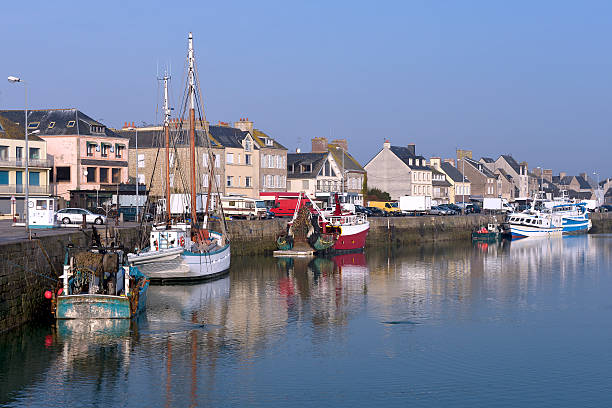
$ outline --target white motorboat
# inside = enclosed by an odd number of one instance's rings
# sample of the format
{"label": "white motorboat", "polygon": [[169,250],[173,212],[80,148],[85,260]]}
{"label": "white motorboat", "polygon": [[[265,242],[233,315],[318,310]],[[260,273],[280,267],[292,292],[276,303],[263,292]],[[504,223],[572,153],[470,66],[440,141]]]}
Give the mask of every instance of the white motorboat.
{"label": "white motorboat", "polygon": [[508,218],[512,239],[517,239],[538,236],[551,236],[562,235],[563,231],[563,221],[560,215],[549,212],[545,212],[532,210],[528,210],[527,212],[511,214]]}

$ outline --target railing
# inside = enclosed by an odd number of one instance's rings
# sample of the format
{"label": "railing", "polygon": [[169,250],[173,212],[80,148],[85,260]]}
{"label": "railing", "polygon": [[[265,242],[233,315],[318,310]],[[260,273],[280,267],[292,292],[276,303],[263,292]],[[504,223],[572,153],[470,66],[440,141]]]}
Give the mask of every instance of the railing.
{"label": "railing", "polygon": [[[5,184],[0,186],[0,194],[25,194],[25,185],[21,184]],[[39,186],[29,185],[29,194],[50,194],[50,190],[51,190],[49,185]]]}
{"label": "railing", "polygon": [[[5,167],[21,167],[25,168],[25,158],[0,158],[0,166]],[[35,159],[29,158],[28,163],[29,167],[34,167],[49,168],[53,167],[52,160],[44,159]]]}
{"label": "railing", "polygon": [[367,220],[366,214],[354,214],[356,215],[336,216],[327,216],[328,221],[333,225],[338,226],[349,224],[350,225],[356,225],[365,223]]}

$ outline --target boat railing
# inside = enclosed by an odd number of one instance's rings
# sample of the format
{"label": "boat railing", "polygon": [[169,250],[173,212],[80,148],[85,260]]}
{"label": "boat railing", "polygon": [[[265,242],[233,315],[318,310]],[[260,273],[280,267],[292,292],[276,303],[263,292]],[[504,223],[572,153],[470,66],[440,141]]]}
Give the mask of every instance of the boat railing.
{"label": "boat railing", "polygon": [[336,226],[347,225],[353,225],[364,224],[367,220],[367,216],[364,214],[350,214],[352,215],[328,216],[329,223]]}

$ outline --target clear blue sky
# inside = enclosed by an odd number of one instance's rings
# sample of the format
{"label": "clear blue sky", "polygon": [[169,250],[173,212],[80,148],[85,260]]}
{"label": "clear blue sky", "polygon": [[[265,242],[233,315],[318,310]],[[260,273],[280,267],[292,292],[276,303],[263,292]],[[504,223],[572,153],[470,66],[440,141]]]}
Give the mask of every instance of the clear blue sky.
{"label": "clear blue sky", "polygon": [[[612,1],[408,1],[208,2],[106,1],[93,2],[37,1],[2,3],[0,69],[2,76],[17,75],[29,81],[32,108],[75,107],[110,126],[120,127],[124,121],[155,122],[158,98],[157,66],[172,63],[175,103],[179,97],[189,30],[193,31],[206,112],[211,122],[232,121],[245,116],[293,151],[297,146],[308,150],[311,136],[330,136],[349,139],[349,148],[364,165],[388,138],[396,146],[416,142],[417,152],[429,156],[453,156],[456,147],[472,149],[476,157],[510,153],[534,167],[540,165],[572,173],[597,171],[604,176],[612,176],[609,158],[612,146],[612,54],[610,50]],[[0,83],[0,108],[23,108],[23,90],[3,79]]]}

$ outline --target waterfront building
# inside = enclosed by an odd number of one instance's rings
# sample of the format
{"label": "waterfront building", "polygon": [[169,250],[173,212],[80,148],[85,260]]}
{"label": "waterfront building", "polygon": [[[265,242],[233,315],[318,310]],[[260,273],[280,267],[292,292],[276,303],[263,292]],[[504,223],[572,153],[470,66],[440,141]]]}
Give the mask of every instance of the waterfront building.
{"label": "waterfront building", "polygon": [[[24,127],[0,115],[0,215],[8,215],[23,214],[25,197],[25,140]],[[49,185],[51,162],[47,157],[47,142],[35,134],[28,137],[29,193],[30,197],[49,197],[51,192]]]}
{"label": "waterfront building", "polygon": [[470,181],[470,199],[481,200],[486,197],[499,197],[498,182],[498,175],[494,174],[484,163],[471,159],[471,151],[469,155],[464,155],[457,158],[457,168],[461,169]]}
{"label": "waterfront building", "polygon": [[471,187],[471,183],[469,178],[465,177],[461,171],[454,166],[454,159],[446,159],[440,163],[438,170],[442,172],[446,175],[446,180],[451,184],[451,188],[449,188],[449,203],[470,203]]}
{"label": "waterfront building", "polygon": [[335,162],[340,169],[341,175],[341,186],[338,192],[342,202],[359,204],[363,204],[363,187],[366,171],[361,165],[349,152],[348,143],[346,139],[336,139],[329,142],[325,136],[311,139],[311,153],[322,153],[329,152],[333,157]]}
{"label": "waterfront building", "polygon": [[331,204],[331,198],[335,192],[340,192],[342,180],[341,173],[341,169],[334,157],[330,152],[311,153],[297,153],[287,153],[287,192],[303,192],[308,194],[312,198]]}
{"label": "waterfront building", "polygon": [[[253,127],[253,122],[246,118],[241,118],[238,122],[234,122],[234,127],[249,133],[253,144],[256,148],[252,154],[245,151],[245,166],[248,159],[250,159],[246,156],[250,154],[252,159],[257,159],[259,164],[253,164],[258,167],[254,174],[244,177],[252,177],[252,184],[258,184],[258,192],[280,192],[287,191],[287,150],[284,146],[264,132]],[[252,148],[250,140],[245,148]]]}
{"label": "waterfront building", "polygon": [[[492,172],[500,175],[506,180],[501,180],[499,188],[499,192],[500,196],[510,201],[527,199],[533,196],[529,187],[530,178],[528,172],[528,164],[525,162],[518,163],[510,154],[500,155],[496,161],[487,157],[483,157],[479,160]],[[514,189],[507,186],[507,182],[510,182]]]}
{"label": "waterfront building", "polygon": [[447,179],[447,175],[440,169],[441,159],[436,157],[430,158],[430,166],[432,173],[432,205],[447,204],[451,203],[451,199],[453,187],[451,183]]}
{"label": "waterfront building", "polygon": [[[127,155],[129,142],[127,138],[116,133],[98,121],[93,119],[77,109],[45,109],[28,111],[28,132],[38,131],[37,136],[46,141],[47,153],[52,162],[51,193],[60,197],[65,200],[69,200],[71,190],[95,190],[100,189],[101,185],[111,184],[115,185],[127,182],[128,178],[128,162]],[[20,124],[24,123],[24,110],[2,110],[0,114],[12,121]]]}
{"label": "waterfront building", "polygon": [[406,195],[413,196],[432,196],[432,172],[424,157],[416,154],[414,144],[410,144],[405,147],[401,146],[392,146],[389,141],[385,141],[382,148],[364,167],[367,172],[369,188],[377,188],[390,194],[392,200],[397,200],[402,196]]}

